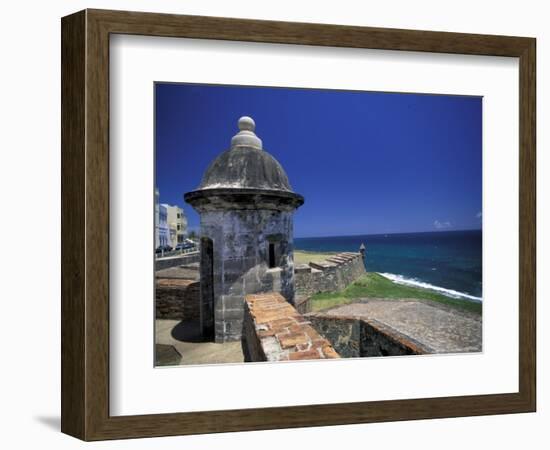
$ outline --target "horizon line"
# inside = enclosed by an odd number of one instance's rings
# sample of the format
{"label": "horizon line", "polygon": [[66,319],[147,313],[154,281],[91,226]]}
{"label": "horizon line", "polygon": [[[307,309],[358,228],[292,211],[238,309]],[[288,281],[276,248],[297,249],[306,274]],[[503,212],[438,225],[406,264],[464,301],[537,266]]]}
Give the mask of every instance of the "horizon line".
{"label": "horizon line", "polygon": [[469,231],[482,231],[482,228],[471,228],[469,229],[456,229],[451,230],[447,229],[443,230],[414,231],[402,232],[377,233],[359,234],[354,234],[322,236],[295,236],[294,239],[309,239],[328,238],[347,237],[370,236],[398,235],[407,234],[414,234],[437,233]]}

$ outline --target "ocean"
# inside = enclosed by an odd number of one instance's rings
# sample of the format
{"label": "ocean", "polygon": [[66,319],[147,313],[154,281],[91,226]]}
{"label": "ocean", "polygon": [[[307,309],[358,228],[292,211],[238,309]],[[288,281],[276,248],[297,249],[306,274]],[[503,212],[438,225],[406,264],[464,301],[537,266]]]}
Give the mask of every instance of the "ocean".
{"label": "ocean", "polygon": [[342,236],[336,237],[294,238],[294,246],[296,250],[327,252],[358,251],[362,242],[366,247],[365,265],[368,272],[377,272],[398,283],[408,285],[432,289],[450,297],[482,301],[482,230],[469,230],[467,231],[453,231],[393,234]]}

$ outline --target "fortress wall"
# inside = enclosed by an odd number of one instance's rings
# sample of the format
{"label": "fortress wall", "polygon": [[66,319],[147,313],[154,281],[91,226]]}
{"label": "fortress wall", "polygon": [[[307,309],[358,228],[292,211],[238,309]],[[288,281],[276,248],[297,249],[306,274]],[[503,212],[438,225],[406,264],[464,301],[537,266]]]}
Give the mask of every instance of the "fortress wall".
{"label": "fortress wall", "polygon": [[308,297],[317,293],[338,291],[343,289],[366,273],[362,256],[360,253],[345,252],[337,254],[321,262],[311,262],[307,264],[296,265],[294,269],[295,273],[295,292],[297,297]]}
{"label": "fortress wall", "polygon": [[355,317],[336,317],[321,313],[311,313],[303,316],[306,320],[310,321],[311,325],[332,344],[335,350],[343,357],[368,357],[385,356],[416,355],[433,353],[433,350],[424,346],[415,340],[373,319],[362,319]]}
{"label": "fortress wall", "polygon": [[155,302],[156,319],[162,319],[189,320],[199,320],[200,312],[200,282],[183,279],[176,279],[160,278],[156,280],[155,294],[156,304]]}
{"label": "fortress wall", "polygon": [[174,267],[196,263],[200,263],[200,252],[192,252],[175,256],[171,256],[162,258],[157,258],[155,261],[155,271],[157,271],[169,268]]}
{"label": "fortress wall", "polygon": [[328,341],[320,335],[296,309],[279,293],[271,292],[272,293],[248,295],[245,298],[245,308],[243,324],[242,343],[245,361],[278,361],[339,358],[340,357]]}
{"label": "fortress wall", "polygon": [[[276,211],[268,209],[219,210],[201,212],[201,236],[211,239],[213,246],[211,283],[213,287],[213,297],[208,295],[209,291],[205,290],[205,304],[214,299],[211,307],[213,311],[215,342],[240,341],[242,333],[245,295],[268,292],[278,292],[290,302],[294,300],[294,272],[293,261],[291,257],[292,213],[288,211]],[[269,267],[269,247],[272,242],[275,249],[275,267]],[[206,279],[209,266],[204,265],[205,272],[201,276]]]}

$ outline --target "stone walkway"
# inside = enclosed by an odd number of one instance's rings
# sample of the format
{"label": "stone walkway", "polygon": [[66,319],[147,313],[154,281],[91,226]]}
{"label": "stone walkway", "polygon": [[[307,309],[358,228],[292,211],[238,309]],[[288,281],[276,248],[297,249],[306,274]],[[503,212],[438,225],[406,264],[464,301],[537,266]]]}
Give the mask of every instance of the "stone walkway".
{"label": "stone walkway", "polygon": [[200,275],[198,266],[189,265],[184,267],[173,267],[156,271],[156,278],[182,279],[196,281],[200,281]]}
{"label": "stone walkway", "polygon": [[224,343],[204,342],[201,340],[198,328],[198,323],[192,322],[185,322],[177,320],[161,319],[155,320],[155,340],[156,344],[172,345],[178,351],[181,356],[181,365],[213,364],[228,363],[240,363],[244,362],[244,358],[240,341]]}
{"label": "stone walkway", "polygon": [[355,316],[365,319],[374,319],[417,341],[433,350],[433,353],[447,353],[478,352],[482,350],[482,326],[481,315],[460,310],[434,302],[411,299],[361,299],[356,303],[339,306],[323,311],[324,314],[343,317]]}
{"label": "stone walkway", "polygon": [[[171,350],[164,346],[172,346],[182,356],[179,365],[218,364],[223,363],[238,363],[245,362],[240,341],[225,343],[204,342],[200,335],[198,321],[186,321],[167,319],[155,319],[155,340],[157,351],[156,359],[157,365],[175,365],[176,358]],[[197,264],[190,264],[186,266],[178,266],[160,270],[156,272],[156,276],[169,284],[171,280],[184,283],[198,281],[200,276]]]}

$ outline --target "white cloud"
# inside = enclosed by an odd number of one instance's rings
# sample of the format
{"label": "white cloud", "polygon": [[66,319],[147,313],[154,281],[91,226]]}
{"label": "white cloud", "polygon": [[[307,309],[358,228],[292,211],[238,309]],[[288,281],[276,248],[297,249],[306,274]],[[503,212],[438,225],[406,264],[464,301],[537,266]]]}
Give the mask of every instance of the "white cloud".
{"label": "white cloud", "polygon": [[476,214],[476,218],[481,219],[482,217],[482,213],[481,211]]}
{"label": "white cloud", "polygon": [[451,228],[452,226],[451,222],[449,221],[443,221],[435,220],[433,226],[434,224],[435,229],[439,229],[437,230]]}

